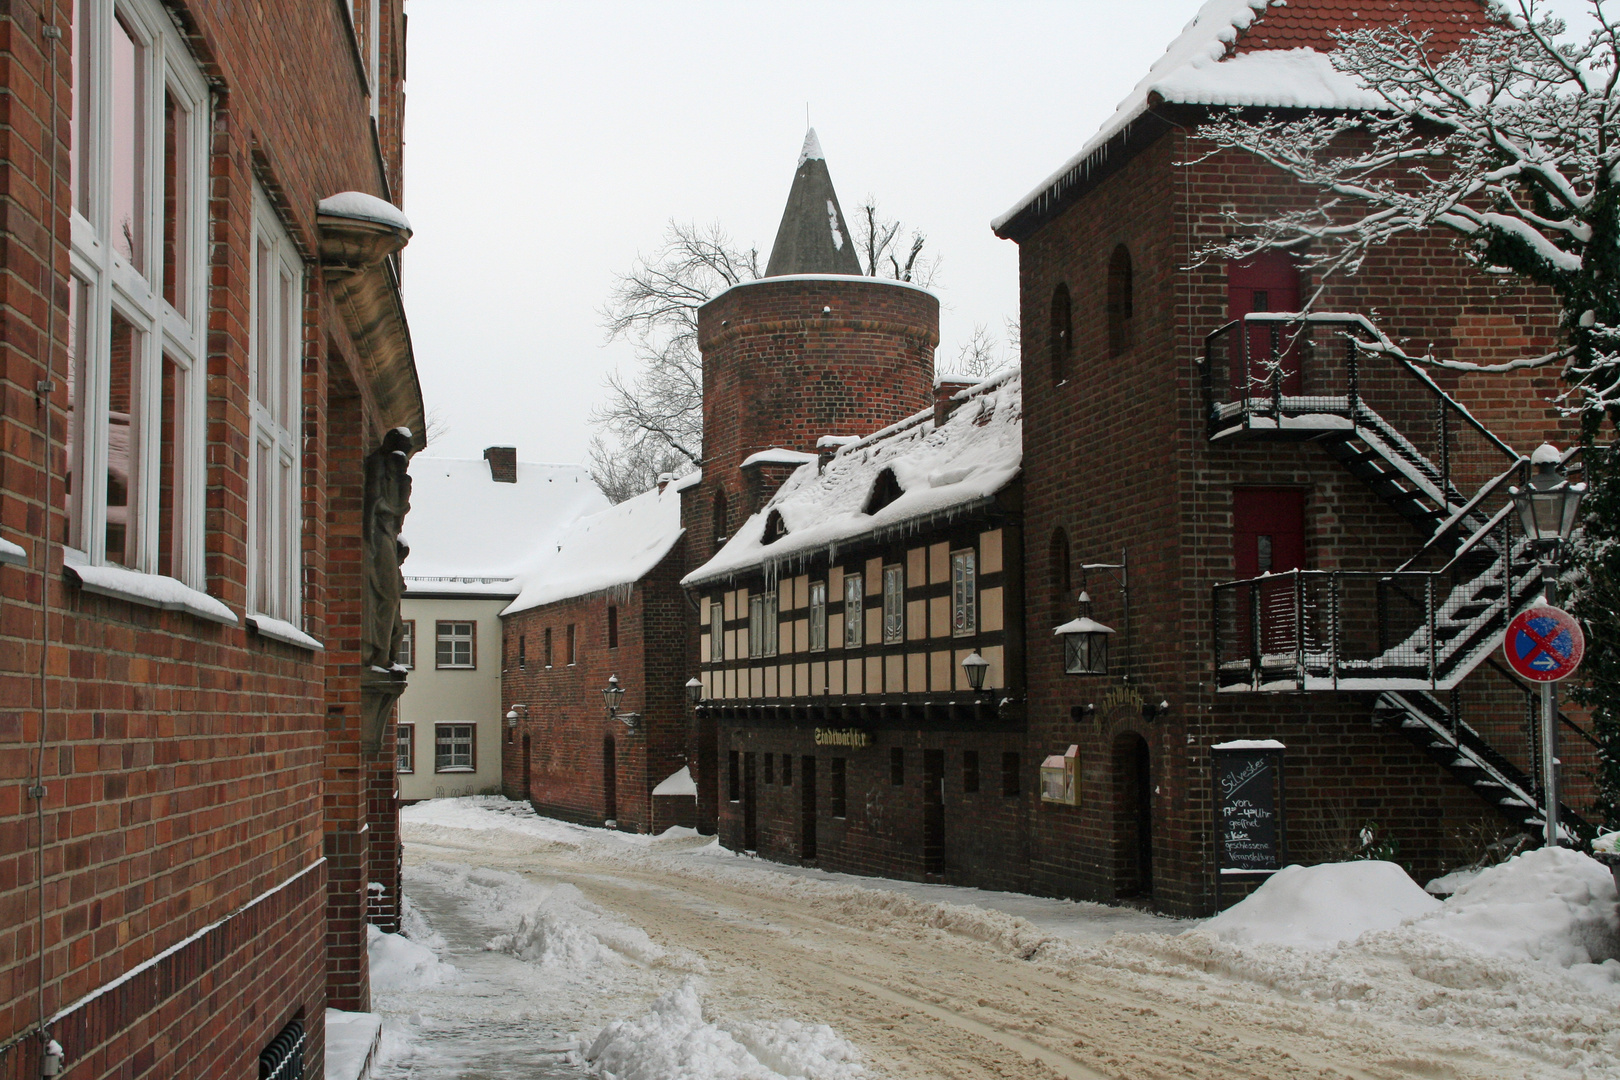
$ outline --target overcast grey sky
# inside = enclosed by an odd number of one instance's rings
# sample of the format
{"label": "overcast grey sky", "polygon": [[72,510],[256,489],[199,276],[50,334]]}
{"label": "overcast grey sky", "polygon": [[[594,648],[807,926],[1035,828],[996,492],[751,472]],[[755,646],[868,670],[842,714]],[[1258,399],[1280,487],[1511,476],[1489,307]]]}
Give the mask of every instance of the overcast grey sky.
{"label": "overcast grey sky", "polygon": [[1201,0],[1072,0],[1066,3],[617,3],[409,1],[405,207],[415,230],[404,264],[408,310],[426,402],[448,428],[429,454],[478,457],[486,445],[515,444],[524,460],[583,461],[592,429],[587,421],[608,370],[634,367],[627,344],[604,345],[599,312],[617,273],[657,247],[668,220],[721,221],[737,240],[769,253],[804,134],[806,102],[847,214],[870,192],[888,213],[924,230],[942,263],[935,288],[943,304],[941,358],[953,355],[978,322],[998,331],[1017,306],[1016,247],[991,235],[988,223],[1078,149],[1197,9]]}

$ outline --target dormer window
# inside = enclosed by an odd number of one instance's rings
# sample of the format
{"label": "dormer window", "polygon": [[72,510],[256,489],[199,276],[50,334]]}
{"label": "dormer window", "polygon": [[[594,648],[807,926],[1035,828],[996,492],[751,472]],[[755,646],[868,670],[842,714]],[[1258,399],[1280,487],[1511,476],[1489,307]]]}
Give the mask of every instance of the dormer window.
{"label": "dormer window", "polygon": [[785,536],[788,531],[779,510],[772,509],[768,515],[765,522],[762,543],[771,544]]}
{"label": "dormer window", "polygon": [[891,468],[884,468],[873,483],[872,489],[863,511],[866,515],[872,515],[894,502],[903,492]]}

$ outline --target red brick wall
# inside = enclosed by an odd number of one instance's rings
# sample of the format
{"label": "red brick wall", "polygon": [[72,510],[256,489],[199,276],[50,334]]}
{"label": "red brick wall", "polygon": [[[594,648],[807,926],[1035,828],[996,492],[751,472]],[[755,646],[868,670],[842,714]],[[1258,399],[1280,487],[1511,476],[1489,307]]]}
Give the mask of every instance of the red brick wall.
{"label": "red brick wall", "polygon": [[[529,712],[502,742],[502,786],[508,797],[523,797],[522,744],[525,734],[530,738],[529,798],[541,814],[598,825],[609,817],[605,803],[605,738],[612,737],[615,748],[615,805],[613,818],[622,830],[661,831],[670,823],[654,819],[650,789],[686,764],[687,716],[683,684],[692,673],[682,666],[686,603],[677,582],[684,562],[684,547],[679,543],[657,567],[631,587],[529,609],[503,618],[502,711],[523,703]],[[635,731],[608,717],[601,692],[615,673],[625,691],[618,711],[642,714]],[[568,665],[567,636],[569,623],[577,627],[578,663]],[[617,610],[617,648],[608,648],[607,611],[610,605]],[[546,668],[543,645],[545,629],[552,631],[552,667]],[[520,669],[516,647],[520,635],[526,640],[526,663]]]}
{"label": "red brick wall", "polygon": [[[1344,830],[1373,819],[1400,841],[1402,857],[1422,879],[1461,854],[1447,834],[1491,813],[1484,803],[1400,739],[1371,723],[1371,701],[1352,695],[1216,695],[1212,689],[1211,585],[1233,578],[1230,492],[1237,486],[1294,486],[1306,491],[1309,568],[1392,568],[1417,549],[1423,537],[1324,452],[1309,443],[1209,443],[1199,368],[1204,335],[1226,321],[1225,267],[1188,269],[1196,245],[1225,234],[1224,206],[1255,214],[1303,204],[1303,195],[1252,161],[1230,152],[1184,168],[1203,151],[1174,132],[1152,145],[1021,244],[1029,594],[1030,757],[1081,746],[1082,806],[1034,808],[1032,883],[1042,890],[1109,899],[1125,886],[1127,833],[1114,808],[1123,779],[1114,755],[1121,734],[1137,732],[1148,741],[1153,770],[1156,898],[1172,910],[1201,911],[1212,905],[1209,743],[1239,737],[1278,737],[1288,744],[1288,801],[1294,858],[1321,859]],[[1446,237],[1421,237],[1390,246],[1354,276],[1330,282],[1317,310],[1364,312],[1408,348],[1473,359],[1550,341],[1556,312],[1544,294],[1515,283],[1497,284],[1463,266]],[[1068,533],[1075,590],[1081,563],[1110,561],[1129,550],[1134,680],[1147,701],[1168,700],[1169,716],[1153,722],[1118,715],[1075,723],[1069,709],[1101,697],[1117,680],[1064,676],[1050,627],[1073,615],[1072,596],[1057,605],[1049,538],[1060,525]],[[1502,380],[1436,375],[1522,452],[1549,435],[1568,443],[1575,432],[1543,403],[1552,386],[1547,375]],[[1134,345],[1110,358],[1104,304],[1108,260],[1119,242],[1130,249],[1135,276]],[[1062,386],[1049,378],[1046,349],[1050,297],[1061,280],[1074,298],[1074,375]],[[1097,618],[1122,630],[1123,614],[1114,580],[1094,574],[1089,583]],[[1404,426],[1432,421],[1432,411],[1417,406],[1394,419]],[[1126,658],[1122,634],[1114,642],[1116,666]]]}
{"label": "red brick wall", "polygon": [[[314,264],[306,265],[304,582],[310,630],[333,647],[323,656],[195,618],[88,595],[64,582],[59,549],[43,542],[64,532],[67,154],[71,33],[57,43],[56,114],[51,116],[44,19],[67,29],[69,3],[0,3],[0,55],[8,73],[0,104],[0,208],[7,238],[0,266],[0,533],[28,549],[31,568],[0,567],[0,823],[0,1048],[37,1020],[36,830],[29,786],[40,736],[41,588],[50,593],[49,721],[45,731],[45,1010],[51,1014],[217,921],[221,926],[148,969],[143,979],[67,1015],[56,1026],[75,1075],[247,1076],[261,1047],[300,1009],[313,1039],[312,1069],[319,1074],[326,956],[322,788],[348,811],[352,800],[333,788],[324,760],[329,736],[343,741],[359,729],[342,637],[360,601],[352,579],[328,576],[328,472],[339,454],[349,466],[382,435],[366,401],[371,389],[351,377],[352,407],[328,412],[325,394],[360,366]],[[207,590],[240,613],[245,600],[251,178],[262,178],[307,257],[316,251],[315,202],[341,190],[383,191],[364,94],[338,4],[311,4],[279,11],[273,20],[239,6],[171,4],[217,94],[210,148],[206,526]],[[392,60],[383,130],[386,164],[398,174],[403,44],[399,4],[388,0]],[[53,332],[55,379],[49,442],[36,392]],[[0,1056],[0,1076],[38,1075],[28,1040]],[[365,1002],[364,964],[346,966],[339,981],[350,1007]],[[307,869],[297,881],[252,907],[243,907]]]}

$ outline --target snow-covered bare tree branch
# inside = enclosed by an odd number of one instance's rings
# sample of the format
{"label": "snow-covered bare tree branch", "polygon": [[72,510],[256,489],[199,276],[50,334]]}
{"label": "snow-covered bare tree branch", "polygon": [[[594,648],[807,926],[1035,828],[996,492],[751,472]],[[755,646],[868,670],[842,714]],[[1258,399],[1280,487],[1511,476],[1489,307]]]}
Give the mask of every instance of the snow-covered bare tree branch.
{"label": "snow-covered bare tree branch", "polygon": [[1356,270],[1372,249],[1403,234],[1437,228],[1456,234],[1462,251],[1483,271],[1510,272],[1550,287],[1562,304],[1563,349],[1497,366],[1501,370],[1561,362],[1568,386],[1561,403],[1594,423],[1605,413],[1620,417],[1620,235],[1616,196],[1620,172],[1620,37],[1611,0],[1586,0],[1587,24],[1573,31],[1541,0],[1518,0],[1497,10],[1498,18],[1451,51],[1438,50],[1407,23],[1339,31],[1332,64],[1383,102],[1379,110],[1318,113],[1292,120],[1230,111],[1197,130],[1218,149],[1245,149],[1322,194],[1318,205],[1258,221],[1238,221],[1238,237],[1204,249],[1203,259],[1246,257],[1266,249],[1298,249],[1324,276]]}

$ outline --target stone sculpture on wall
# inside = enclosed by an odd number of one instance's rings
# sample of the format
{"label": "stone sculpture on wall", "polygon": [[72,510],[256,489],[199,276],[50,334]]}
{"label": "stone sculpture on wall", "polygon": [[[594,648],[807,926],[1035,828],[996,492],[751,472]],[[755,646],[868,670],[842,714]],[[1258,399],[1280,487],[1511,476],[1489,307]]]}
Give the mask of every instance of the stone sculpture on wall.
{"label": "stone sculpture on wall", "polygon": [[409,507],[411,481],[407,471],[411,446],[411,433],[398,427],[385,436],[382,446],[366,459],[363,528],[365,584],[362,614],[362,744],[369,753],[379,751],[391,708],[406,686],[405,671],[395,667],[395,657],[404,631],[399,609],[405,584],[400,567],[409,550],[400,533]]}

